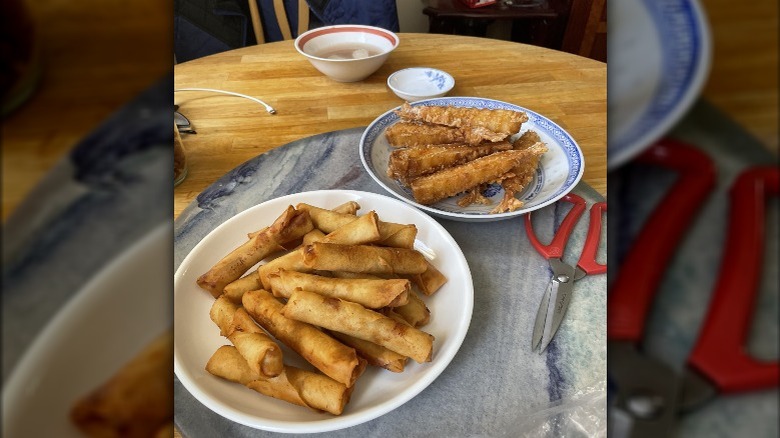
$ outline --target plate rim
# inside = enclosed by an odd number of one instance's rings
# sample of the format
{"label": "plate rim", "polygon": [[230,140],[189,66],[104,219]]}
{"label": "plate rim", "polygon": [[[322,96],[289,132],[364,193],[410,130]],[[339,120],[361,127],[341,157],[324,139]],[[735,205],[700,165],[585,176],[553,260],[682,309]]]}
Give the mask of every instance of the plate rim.
{"label": "plate rim", "polygon": [[[103,287],[125,271],[128,262],[135,260],[155,246],[160,240],[172,236],[172,223],[163,223],[153,227],[136,242],[118,254],[95,272],[89,278],[65,303],[51,318],[35,337],[30,345],[13,367],[3,383],[2,394],[2,414],[5,419],[15,418],[19,412],[20,404],[11,402],[26,388],[25,384],[30,382],[29,374],[35,369],[35,365],[44,359],[58,339],[62,338],[69,330],[62,330],[69,327],[79,315],[84,306],[97,299],[116,293],[116,289]],[[127,350],[127,355],[121,363],[126,363],[145,346],[161,333],[146,333],[144,341],[138,343],[137,348]],[[83,396],[100,385],[104,381],[95,381],[93,386],[85,388],[79,396]],[[3,421],[2,432],[11,432],[5,428],[11,428],[12,421]],[[112,377],[120,368],[106,373]],[[72,431],[78,431],[74,425]]]}
{"label": "plate rim", "polygon": [[[622,142],[614,141],[608,141],[607,155],[607,166],[610,171],[619,167],[645,150],[669,131],[684,116],[698,98],[700,93],[707,81],[712,64],[712,53],[713,47],[711,31],[707,21],[706,13],[698,0],[663,0],[667,1],[674,1],[684,6],[690,14],[685,17],[694,22],[686,29],[693,29],[698,32],[691,35],[698,41],[698,53],[691,67],[693,71],[687,81],[679,88],[681,95],[671,106],[671,110],[663,117],[648,119],[647,114],[659,97],[659,93],[654,93],[653,98],[649,107],[632,126],[641,129],[643,125],[650,124],[650,129],[641,134]],[[663,32],[656,32],[662,42],[672,39]],[[641,7],[648,8],[646,0],[636,0],[641,3]],[[650,9],[648,13],[653,19],[658,17]],[[658,21],[653,20],[653,27],[658,30]],[[665,60],[669,53],[663,51],[662,55]],[[662,5],[654,5],[655,9],[660,9]],[[662,43],[660,48],[668,47]],[[656,123],[647,122],[654,119]],[[616,146],[610,147],[611,143]]]}
{"label": "plate rim", "polygon": [[510,106],[529,113],[543,120],[566,135],[574,147],[580,162],[579,170],[568,187],[546,201],[528,208],[522,208],[516,211],[493,214],[472,214],[448,212],[418,203],[401,195],[384,183],[375,173],[369,165],[366,159],[367,138],[369,133],[375,125],[383,119],[402,107],[398,106],[390,109],[373,120],[365,129],[360,139],[359,148],[359,153],[362,165],[371,178],[385,190],[401,201],[433,215],[446,219],[477,222],[487,222],[513,218],[534,211],[552,204],[560,199],[575,188],[583,176],[585,167],[585,157],[579,145],[571,134],[549,118],[537,112],[513,103],[490,98],[486,98],[471,96],[447,96],[421,100],[409,104],[413,106],[428,106],[427,103],[459,99],[492,102],[497,104]]}
{"label": "plate rim", "polygon": [[[269,203],[292,199],[303,195],[316,196],[321,193],[351,198],[362,197],[380,199],[384,202],[389,202],[420,216],[430,226],[436,229],[455,251],[453,255],[460,261],[463,274],[468,280],[464,285],[466,294],[469,299],[463,303],[465,324],[452,334],[454,349],[451,354],[440,358],[433,373],[414,383],[411,390],[402,391],[395,401],[370,407],[359,417],[337,416],[323,417],[323,420],[306,423],[272,420],[260,425],[250,420],[249,416],[230,407],[208,395],[189,379],[179,357],[179,351],[175,337],[173,351],[175,376],[190,394],[200,403],[216,414],[231,421],[256,429],[274,432],[307,434],[334,431],[358,425],[378,418],[398,408],[425,390],[444,372],[461,348],[470,327],[474,305],[474,287],[470,267],[460,246],[446,229],[431,217],[409,205],[385,195],[366,191],[335,189],[337,190],[317,190],[293,193],[269,199],[235,214],[214,228],[195,245],[182,260],[174,275],[174,313],[177,293],[176,285],[187,269],[196,250],[204,244],[208,236],[241,217],[247,215]],[[214,405],[221,405],[217,410]],[[227,411],[221,411],[222,406]]]}

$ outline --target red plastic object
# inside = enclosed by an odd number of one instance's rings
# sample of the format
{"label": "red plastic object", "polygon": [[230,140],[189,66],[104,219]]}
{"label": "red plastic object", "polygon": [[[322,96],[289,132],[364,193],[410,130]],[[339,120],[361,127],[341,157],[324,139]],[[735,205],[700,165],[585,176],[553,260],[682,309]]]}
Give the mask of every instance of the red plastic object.
{"label": "red plastic object", "polygon": [[746,391],[777,386],[780,374],[777,362],[761,362],[747,355],[744,346],[750,327],[763,264],[766,197],[778,194],[778,169],[773,167],[757,167],[742,173],[732,187],[730,195],[730,213],[728,233],[718,281],[703,328],[689,359],[689,365],[713,381],[722,392]]}
{"label": "red plastic object", "polygon": [[531,243],[537,251],[547,259],[554,258],[561,258],[563,254],[566,244],[573,229],[586,207],[586,203],[584,199],[577,195],[569,193],[561,199],[575,204],[567,214],[549,245],[543,245],[537,238],[533,230],[531,220],[530,213],[525,215],[525,225],[526,233]]}
{"label": "red plastic object", "polygon": [[582,253],[577,265],[585,272],[590,275],[602,274],[607,272],[607,265],[598,263],[596,259],[602,228],[602,214],[607,211],[607,206],[606,202],[599,202],[592,206],[590,212],[590,219],[588,231]]}
{"label": "red plastic object", "polygon": [[642,230],[636,238],[629,253],[625,258],[608,296],[608,339],[613,340],[637,342],[641,340],[649,307],[665,271],[684,233],[714,186],[715,180],[715,167],[707,155],[692,147],[671,139],[665,139],[646,151],[637,158],[638,162],[660,165],[678,171],[680,175],[674,185],[648,219]]}
{"label": "red plastic object", "polygon": [[498,1],[496,0],[459,0],[469,8],[476,8],[490,5],[494,4]]}

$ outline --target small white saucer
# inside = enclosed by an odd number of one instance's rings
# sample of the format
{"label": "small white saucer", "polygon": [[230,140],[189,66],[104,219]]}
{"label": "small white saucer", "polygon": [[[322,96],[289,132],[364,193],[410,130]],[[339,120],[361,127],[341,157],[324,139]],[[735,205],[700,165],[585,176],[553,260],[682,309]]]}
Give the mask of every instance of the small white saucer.
{"label": "small white saucer", "polygon": [[455,83],[454,78],[449,74],[443,71],[437,69],[421,67],[417,67],[400,70],[390,75],[387,82],[389,88],[399,97],[409,102],[415,102],[420,100],[444,96],[454,87]]}

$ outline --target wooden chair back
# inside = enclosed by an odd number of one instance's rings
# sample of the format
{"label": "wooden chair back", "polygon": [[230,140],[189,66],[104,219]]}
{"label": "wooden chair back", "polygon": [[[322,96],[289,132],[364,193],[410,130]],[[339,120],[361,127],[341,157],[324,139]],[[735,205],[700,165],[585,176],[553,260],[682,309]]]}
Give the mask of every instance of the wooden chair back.
{"label": "wooden chair back", "polygon": [[[273,0],[273,7],[276,19],[282,34],[284,40],[289,40],[293,38],[290,25],[290,21],[285,10],[283,0]],[[264,33],[259,8],[256,0],[248,0],[252,25],[258,44],[265,43]],[[309,22],[309,7],[306,0],[298,0],[298,9],[299,13],[298,22],[298,26],[296,36],[308,30]]]}

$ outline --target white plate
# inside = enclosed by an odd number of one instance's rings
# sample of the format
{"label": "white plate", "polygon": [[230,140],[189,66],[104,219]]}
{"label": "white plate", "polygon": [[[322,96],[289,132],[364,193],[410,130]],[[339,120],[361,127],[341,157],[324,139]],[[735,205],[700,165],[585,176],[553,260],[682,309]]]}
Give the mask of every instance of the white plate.
{"label": "white plate", "polygon": [[548,148],[541,160],[534,179],[523,192],[515,196],[524,202],[523,208],[513,212],[490,214],[491,210],[499,203],[503,196],[503,189],[498,185],[491,185],[483,194],[493,201],[491,205],[474,204],[466,207],[461,207],[456,203],[463,195],[451,197],[431,205],[423,205],[416,202],[409,189],[386,175],[390,153],[393,149],[389,144],[384,134],[385,130],[400,119],[395,108],[381,115],[369,125],[361,137],[360,146],[360,154],[363,165],[372,178],[385,189],[398,198],[416,207],[439,217],[456,220],[480,222],[506,219],[518,216],[543,207],[556,201],[574,188],[581,178],[584,171],[584,158],[578,145],[568,133],[549,119],[523,107],[500,101],[473,97],[445,97],[414,102],[411,106],[449,106],[494,109],[504,109],[527,112],[529,120],[522,125],[519,135],[529,129],[536,131]]}
{"label": "white plate", "polygon": [[[214,412],[240,424],[269,431],[303,433],[331,431],[356,425],[381,416],[403,404],[425,389],[448,365],[460,347],[469,327],[473,306],[473,286],[469,268],[460,248],[446,230],[430,217],[392,198],[367,192],[333,190],[307,192],[285,196],[265,202],[236,215],[217,227],[192,249],[180,266],[174,277],[174,325],[175,331],[174,372],[186,389],[197,399]],[[361,206],[360,214],[374,209],[382,220],[399,223],[414,223],[418,228],[417,239],[436,254],[432,263],[448,277],[448,282],[431,297],[423,297],[431,311],[431,321],[422,329],[435,336],[432,363],[420,364],[410,361],[403,373],[394,373],[371,366],[358,381],[350,400],[341,416],[319,413],[262,395],[240,385],[210,375],[204,368],[211,355],[222,345],[229,344],[208,316],[214,298],[196,285],[196,278],[246,240],[246,234],[270,224],[288,206],[303,202],[329,209],[350,200],[357,201]],[[285,363],[305,366],[301,358],[285,349]]]}
{"label": "white plate", "polygon": [[172,255],[171,240],[171,226],[167,224],[155,230],[104,268],[58,312],[36,339],[16,366],[3,390],[3,437],[44,437],[81,438],[85,437],[70,423],[69,414],[73,403],[107,380],[147,345],[171,326],[170,292],[143,285],[169,284]]}
{"label": "white plate", "polygon": [[614,169],[637,155],[670,130],[684,115],[697,98],[707,78],[711,61],[711,46],[709,30],[702,10],[696,0],[622,0],[609,3],[609,83],[608,106],[609,122],[608,167]]}

